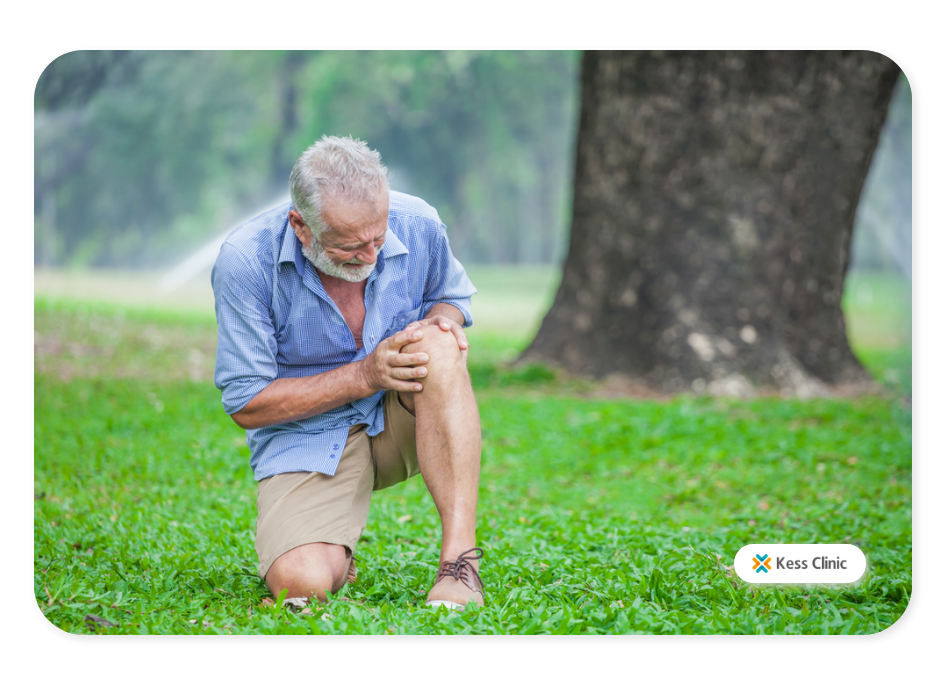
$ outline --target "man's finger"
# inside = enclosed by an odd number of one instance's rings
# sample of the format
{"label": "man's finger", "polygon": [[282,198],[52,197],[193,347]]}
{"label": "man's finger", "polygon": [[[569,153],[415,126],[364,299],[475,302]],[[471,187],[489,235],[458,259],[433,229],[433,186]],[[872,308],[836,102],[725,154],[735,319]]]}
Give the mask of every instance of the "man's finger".
{"label": "man's finger", "polygon": [[450,329],[453,333],[461,350],[465,350],[469,348],[469,342],[462,327],[458,323],[453,323]]}
{"label": "man's finger", "polygon": [[390,383],[389,389],[401,392],[418,392],[423,390],[423,385],[415,381],[392,379]]}
{"label": "man's finger", "polygon": [[427,363],[429,361],[429,357],[426,353],[420,352],[422,353],[402,354],[394,355],[388,358],[388,364],[394,367],[404,367]]}
{"label": "man's finger", "polygon": [[423,336],[423,332],[418,328],[416,329],[408,330],[406,329],[393,335],[389,340],[391,342],[389,348],[399,349],[409,343],[420,340]]}
{"label": "man's finger", "polygon": [[423,367],[416,368],[412,367],[399,367],[392,369],[390,375],[393,379],[408,380],[419,378],[426,377],[427,373],[427,369]]}

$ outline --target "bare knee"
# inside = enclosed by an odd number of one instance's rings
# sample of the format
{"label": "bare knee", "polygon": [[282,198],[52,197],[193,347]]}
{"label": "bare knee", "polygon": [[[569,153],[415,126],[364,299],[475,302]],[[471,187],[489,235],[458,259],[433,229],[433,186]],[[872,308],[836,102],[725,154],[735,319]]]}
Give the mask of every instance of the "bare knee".
{"label": "bare knee", "polygon": [[350,560],[346,547],[338,545],[322,543],[311,543],[294,548],[277,558],[266,575],[265,581],[274,597],[278,596],[283,589],[287,590],[286,598],[302,597],[309,598],[315,597],[324,602],[327,598],[327,592],[336,593],[345,585]]}
{"label": "bare knee", "polygon": [[424,388],[419,392],[399,392],[400,399],[405,408],[416,417],[417,413],[416,406],[417,398],[428,396],[433,403],[446,402],[446,398],[471,388],[470,378],[466,367],[465,358],[454,335],[450,331],[445,332],[438,325],[427,325],[421,328],[424,334],[423,338],[419,341],[408,344],[400,349],[402,353],[426,352],[430,360],[422,365],[427,369],[426,377],[417,378]]}
{"label": "bare knee", "polygon": [[439,372],[448,372],[459,366],[463,367],[463,356],[455,336],[449,331],[443,331],[438,325],[426,325],[420,328],[423,333],[423,338],[419,341],[408,344],[400,349],[402,353],[409,353],[426,352],[429,357],[429,362],[424,365],[428,370],[428,377]]}

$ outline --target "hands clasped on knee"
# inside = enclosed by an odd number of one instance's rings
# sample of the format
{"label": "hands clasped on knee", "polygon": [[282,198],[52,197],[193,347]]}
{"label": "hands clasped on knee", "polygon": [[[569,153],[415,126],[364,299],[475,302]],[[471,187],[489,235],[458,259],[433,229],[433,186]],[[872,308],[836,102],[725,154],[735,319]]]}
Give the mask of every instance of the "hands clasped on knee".
{"label": "hands clasped on knee", "polygon": [[402,331],[382,341],[362,362],[362,373],[364,382],[372,391],[391,390],[408,393],[422,391],[431,367],[438,369],[446,362],[447,366],[460,360],[465,365],[469,347],[469,343],[460,325],[447,318],[440,316],[412,323]]}

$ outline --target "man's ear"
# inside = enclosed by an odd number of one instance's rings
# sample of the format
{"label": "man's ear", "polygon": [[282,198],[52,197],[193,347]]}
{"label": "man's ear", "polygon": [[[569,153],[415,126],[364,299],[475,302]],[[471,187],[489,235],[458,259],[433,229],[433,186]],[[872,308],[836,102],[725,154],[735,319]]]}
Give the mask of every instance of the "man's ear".
{"label": "man's ear", "polygon": [[311,240],[312,236],[310,231],[307,226],[300,213],[294,209],[289,211],[288,217],[290,225],[291,225],[297,237],[303,244],[307,246]]}

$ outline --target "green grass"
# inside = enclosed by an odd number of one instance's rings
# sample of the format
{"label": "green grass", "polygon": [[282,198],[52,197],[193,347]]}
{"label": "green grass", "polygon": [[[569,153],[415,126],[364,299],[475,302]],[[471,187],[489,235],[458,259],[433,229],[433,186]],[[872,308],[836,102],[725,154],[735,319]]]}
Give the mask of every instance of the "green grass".
{"label": "green grass", "polygon": [[[112,634],[320,633],[421,634],[503,633],[508,634],[867,634],[888,628],[903,613],[911,593],[911,407],[899,399],[910,376],[910,349],[854,344],[867,366],[891,389],[887,396],[807,401],[680,398],[669,401],[593,398],[583,386],[559,380],[545,368],[510,369],[505,365],[528,340],[527,328],[471,330],[471,370],[482,415],[484,443],[479,513],[488,607],[461,612],[433,611],[421,605],[435,572],[439,526],[434,508],[420,478],[376,494],[358,554],[359,579],[326,605],[315,605],[305,614],[259,604],[269,593],[254,571],[255,490],[243,434],[225,415],[211,381],[215,327],[211,316],[37,299],[35,311],[34,593],[48,621],[68,632]],[[757,587],[744,583],[728,569],[737,550],[753,540],[780,543],[851,542],[868,556],[868,572],[860,582],[843,586]]]}

